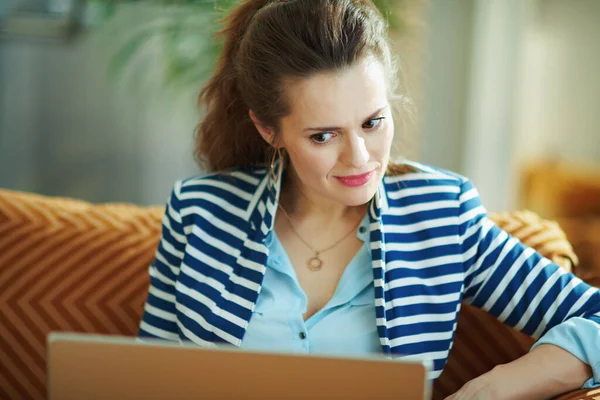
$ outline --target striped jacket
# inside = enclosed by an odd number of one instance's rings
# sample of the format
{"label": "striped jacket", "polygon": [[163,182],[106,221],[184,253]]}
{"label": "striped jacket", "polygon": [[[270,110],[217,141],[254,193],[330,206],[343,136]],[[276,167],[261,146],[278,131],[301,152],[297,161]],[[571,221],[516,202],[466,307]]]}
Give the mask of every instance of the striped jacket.
{"label": "striped jacket", "polygon": [[[383,353],[392,356],[428,359],[432,361],[431,380],[441,374],[451,348],[461,302],[466,301],[487,311],[505,323],[537,338],[554,326],[573,316],[588,318],[600,323],[600,292],[553,264],[500,229],[489,220],[475,188],[465,177],[420,164],[407,162],[418,171],[399,176],[385,176],[370,204],[369,210],[372,265],[375,291],[376,323]],[[141,337],[154,337],[179,341],[190,341],[202,346],[211,346],[224,342],[240,346],[260,292],[268,253],[264,240],[273,227],[281,179],[271,180],[265,168],[224,172],[177,182],[167,203],[162,235],[150,272],[151,282],[139,333]]]}

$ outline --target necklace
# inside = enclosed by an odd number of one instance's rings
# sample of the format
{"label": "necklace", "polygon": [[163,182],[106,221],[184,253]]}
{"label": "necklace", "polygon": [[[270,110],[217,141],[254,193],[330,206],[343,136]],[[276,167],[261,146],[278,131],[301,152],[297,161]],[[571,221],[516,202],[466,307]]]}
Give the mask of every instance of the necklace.
{"label": "necklace", "polygon": [[315,255],[307,261],[307,267],[312,271],[317,271],[321,269],[324,264],[319,255],[333,248],[339,244],[348,237],[351,233],[355,231],[362,221],[362,219],[347,233],[343,237],[337,241],[332,245],[324,249],[320,250],[316,250],[308,243],[303,239],[294,226],[290,216],[280,204],[277,205],[281,210],[287,219],[292,230],[302,243],[306,245]]}

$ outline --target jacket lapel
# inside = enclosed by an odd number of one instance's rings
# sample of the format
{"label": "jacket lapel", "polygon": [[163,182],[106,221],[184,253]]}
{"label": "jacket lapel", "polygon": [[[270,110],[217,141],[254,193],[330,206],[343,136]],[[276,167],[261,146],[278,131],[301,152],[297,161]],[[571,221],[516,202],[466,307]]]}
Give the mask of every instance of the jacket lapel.
{"label": "jacket lapel", "polygon": [[257,301],[266,269],[267,259],[269,252],[264,239],[273,228],[281,184],[282,169],[279,162],[275,165],[277,180],[270,179],[268,171],[264,173],[257,186],[255,194],[247,210],[249,225],[248,234],[237,258],[231,281],[244,281],[245,285],[229,285],[223,293],[223,299],[236,298],[235,302],[241,306],[238,314],[241,318],[242,326],[241,334],[226,340],[236,346],[240,346]]}
{"label": "jacket lapel", "polygon": [[384,354],[391,354],[389,334],[387,326],[387,322],[385,300],[385,252],[384,225],[382,221],[382,216],[387,210],[388,205],[385,185],[382,179],[380,183],[376,194],[371,202],[369,209],[370,229],[370,240],[375,293],[376,321],[379,336]]}

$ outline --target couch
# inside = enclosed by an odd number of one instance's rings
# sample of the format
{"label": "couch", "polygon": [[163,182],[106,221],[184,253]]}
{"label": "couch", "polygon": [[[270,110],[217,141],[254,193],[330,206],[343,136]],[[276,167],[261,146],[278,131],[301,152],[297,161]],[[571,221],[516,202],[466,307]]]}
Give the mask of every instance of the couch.
{"label": "couch", "polygon": [[[45,347],[47,334],[52,331],[84,332],[128,336],[136,335],[149,285],[148,267],[153,259],[160,235],[163,206],[145,207],[128,204],[92,204],[74,199],[49,197],[0,189],[0,399],[42,399],[46,397]],[[528,351],[534,340],[503,325],[485,313],[464,303],[460,314],[454,347],[444,372],[434,385],[432,398],[440,399],[454,392],[466,382],[499,364],[511,361]],[[545,221],[530,212],[490,214],[497,224],[568,270],[577,264],[577,259],[560,227],[555,222]],[[598,398],[600,390],[579,390],[560,396],[561,400]]]}

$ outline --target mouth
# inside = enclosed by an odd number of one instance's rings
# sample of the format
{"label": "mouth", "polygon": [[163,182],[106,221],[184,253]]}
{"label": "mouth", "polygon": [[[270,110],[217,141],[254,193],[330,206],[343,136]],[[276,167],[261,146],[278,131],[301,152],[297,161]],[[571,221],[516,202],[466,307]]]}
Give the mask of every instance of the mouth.
{"label": "mouth", "polygon": [[350,187],[358,187],[363,186],[369,182],[373,176],[376,170],[374,170],[361,174],[356,175],[338,176],[334,176],[338,181],[344,185]]}

